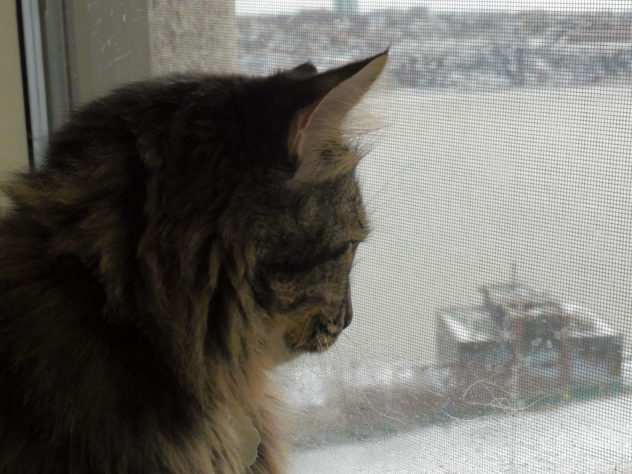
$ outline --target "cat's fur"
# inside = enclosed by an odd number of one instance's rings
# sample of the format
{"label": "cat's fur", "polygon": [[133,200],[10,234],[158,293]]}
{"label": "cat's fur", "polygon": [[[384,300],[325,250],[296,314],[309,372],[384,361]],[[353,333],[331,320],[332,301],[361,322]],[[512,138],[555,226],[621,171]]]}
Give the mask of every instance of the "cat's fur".
{"label": "cat's fur", "polygon": [[[78,110],[65,127],[52,136],[45,166],[8,184],[14,210],[0,222],[0,473],[93,474],[283,472],[283,454],[279,423],[275,415],[277,400],[268,380],[267,371],[296,352],[324,350],[352,319],[348,278],[356,244],[367,235],[366,221],[353,169],[361,156],[344,140],[340,122],[380,73],[387,58],[384,54],[320,74],[309,63],[267,78],[182,76],[129,85]],[[250,469],[242,466],[243,428],[252,422],[261,434],[257,460]]]}

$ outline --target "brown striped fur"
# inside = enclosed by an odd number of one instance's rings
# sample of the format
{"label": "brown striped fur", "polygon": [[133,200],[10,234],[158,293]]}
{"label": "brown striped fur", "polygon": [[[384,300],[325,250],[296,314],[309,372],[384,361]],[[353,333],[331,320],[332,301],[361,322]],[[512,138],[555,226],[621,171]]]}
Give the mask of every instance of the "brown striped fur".
{"label": "brown striped fur", "polygon": [[[6,187],[14,208],[0,223],[0,473],[34,474],[244,473],[239,459],[243,445],[239,430],[250,419],[262,435],[257,460],[248,473],[283,473],[283,442],[277,413],[279,402],[267,375],[277,364],[302,351],[321,351],[330,346],[352,317],[348,278],[356,245],[367,235],[366,220],[353,168],[361,156],[344,140],[339,120],[346,110],[328,111],[327,94],[373,67],[378,56],[320,74],[309,64],[265,78],[186,75],[129,85],[78,110],[65,127],[52,136],[45,166],[13,181]],[[313,114],[338,114],[327,133],[319,128],[308,152],[295,153],[287,145]],[[382,69],[381,63],[349,101],[352,108]]]}

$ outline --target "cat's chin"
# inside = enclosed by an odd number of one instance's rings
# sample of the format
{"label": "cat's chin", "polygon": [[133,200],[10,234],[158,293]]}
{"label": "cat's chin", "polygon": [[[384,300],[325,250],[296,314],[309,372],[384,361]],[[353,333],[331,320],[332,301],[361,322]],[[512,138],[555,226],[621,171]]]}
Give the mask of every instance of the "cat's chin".
{"label": "cat's chin", "polygon": [[328,335],[322,335],[312,340],[302,349],[306,352],[315,353],[321,353],[326,351],[334,345],[337,340],[337,336],[333,336],[326,334]]}
{"label": "cat's chin", "polygon": [[299,345],[291,343],[287,338],[284,338],[284,344],[285,350],[289,355],[289,360],[293,359],[302,354],[311,353],[321,353],[326,351],[335,344],[337,338],[329,335],[323,335],[323,336],[315,338]]}

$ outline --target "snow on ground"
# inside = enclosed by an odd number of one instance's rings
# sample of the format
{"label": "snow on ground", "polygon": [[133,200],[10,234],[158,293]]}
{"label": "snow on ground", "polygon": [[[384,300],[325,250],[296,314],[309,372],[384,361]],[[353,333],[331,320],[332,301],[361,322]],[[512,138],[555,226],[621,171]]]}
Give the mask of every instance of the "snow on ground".
{"label": "snow on ground", "polygon": [[428,427],[390,437],[329,446],[321,448],[296,452],[291,459],[289,471],[296,474],[377,473],[459,473],[505,473],[509,474],[534,473],[632,473],[632,429],[630,425],[632,406],[629,395],[570,404],[555,409],[538,412],[518,412],[502,416],[487,417]]}

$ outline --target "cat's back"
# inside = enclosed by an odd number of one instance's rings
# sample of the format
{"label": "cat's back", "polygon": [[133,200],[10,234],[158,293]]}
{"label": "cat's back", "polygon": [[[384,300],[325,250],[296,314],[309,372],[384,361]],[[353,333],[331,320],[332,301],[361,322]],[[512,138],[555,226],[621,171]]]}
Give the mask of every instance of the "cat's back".
{"label": "cat's back", "polygon": [[[133,262],[144,223],[143,206],[147,175],[142,146],[153,136],[166,136],[174,116],[199,83],[190,79],[176,81],[170,80],[130,85],[78,110],[66,125],[52,137],[45,166],[37,171],[19,176],[7,186],[14,207],[0,221],[0,473],[37,473],[66,473],[73,465],[76,472],[102,472],[80,453],[119,453],[122,460],[126,449],[147,434],[161,433],[167,424],[173,433],[188,429],[192,412],[186,409],[187,395],[178,392],[171,375],[138,328],[136,308],[122,304],[114,309],[108,307],[108,288],[102,272],[106,264],[123,284],[133,277]],[[94,447],[73,446],[73,439],[97,443]],[[131,453],[128,467],[120,472],[134,472]],[[158,459],[159,453],[146,453],[146,459]],[[168,416],[157,417],[169,405]],[[116,473],[120,469],[101,466]]]}
{"label": "cat's back", "polygon": [[64,339],[76,337],[70,328],[72,318],[62,302],[77,297],[77,305],[91,301],[96,308],[98,296],[88,283],[90,279],[81,265],[72,264],[69,260],[52,258],[45,253],[49,238],[47,231],[27,216],[16,214],[0,220],[0,453],[0,473],[16,472],[16,466],[20,466],[22,472],[55,472],[51,466],[63,465],[64,441],[60,438],[56,450],[44,441],[53,437],[55,420],[49,416],[61,407],[60,400],[51,388],[58,380],[64,380],[64,373],[72,372],[70,356],[53,349]]}
{"label": "cat's back", "polygon": [[[104,287],[87,264],[74,255],[50,253],[50,244],[54,237],[48,230],[19,214],[0,221],[0,474],[37,473],[161,472],[159,445],[164,452],[171,447],[162,437],[165,432],[184,437],[190,430],[195,414],[187,394],[182,392],[143,334],[137,330],[131,317],[128,323],[109,321]],[[118,459],[128,467],[109,467],[97,459]],[[80,444],[89,439],[92,446]],[[141,465],[142,458],[149,469]]]}

